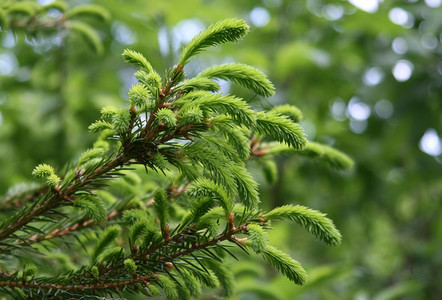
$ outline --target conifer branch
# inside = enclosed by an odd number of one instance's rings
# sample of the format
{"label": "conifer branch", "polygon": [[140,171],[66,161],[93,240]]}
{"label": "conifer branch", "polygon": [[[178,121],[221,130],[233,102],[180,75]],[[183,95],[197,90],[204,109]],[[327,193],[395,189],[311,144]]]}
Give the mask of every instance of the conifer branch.
{"label": "conifer branch", "polygon": [[61,186],[63,187],[58,186],[52,189],[50,195],[47,200],[41,203],[34,204],[31,208],[29,213],[25,214],[19,214],[3,222],[0,226],[0,242],[13,233],[34,220],[34,219],[48,211],[66,203],[72,201],[72,195],[84,187],[87,187],[90,182],[98,178],[128,162],[128,158],[125,154],[121,154],[110,160],[107,164],[100,166],[93,172],[82,179],[78,179],[72,184],[67,187]]}
{"label": "conifer branch", "polygon": [[[243,20],[227,19],[211,26],[197,36],[185,47],[177,65],[166,71],[164,81],[142,54],[131,50],[124,50],[123,59],[139,68],[135,75],[139,82],[129,90],[129,108],[103,107],[100,119],[89,126],[90,132],[103,132],[100,140],[80,156],[73,168],[59,177],[51,166],[40,163],[32,173],[45,181],[44,187],[18,198],[8,198],[9,203],[33,200],[0,224],[1,256],[12,260],[17,257],[13,250],[21,247],[43,254],[43,242],[69,235],[75,236],[83,247],[78,235],[92,229],[98,232],[95,244],[86,249],[89,263],[69,272],[51,277],[37,277],[34,264],[24,267],[22,272],[0,271],[0,292],[60,298],[72,292],[79,295],[105,295],[111,291],[118,294],[122,291],[159,295],[158,285],[169,299],[181,298],[188,299],[201,293],[201,284],[212,289],[221,284],[227,296],[232,293],[234,282],[232,273],[221,264],[223,260],[219,250],[236,258],[226,245],[240,248],[250,255],[248,248],[261,255],[277,269],[297,284],[305,283],[306,275],[300,264],[269,244],[267,238],[268,220],[285,219],[298,223],[329,244],[339,244],[340,234],[329,219],[322,213],[298,206],[284,206],[263,214],[258,208],[260,202],[257,182],[248,171],[245,162],[250,155],[271,161],[272,148],[265,148],[262,137],[272,139],[293,149],[324,158],[334,165],[342,166],[345,158],[335,152],[308,145],[302,127],[297,123],[302,117],[299,110],[289,107],[259,113],[240,98],[228,95],[212,94],[220,88],[211,78],[229,79],[263,96],[273,95],[273,85],[262,73],[249,66],[234,64],[212,67],[193,78],[186,78],[183,67],[195,55],[208,47],[222,43],[238,41],[249,29]],[[142,193],[153,197],[145,203],[138,202],[139,210],[125,202],[136,198],[138,185],[135,173],[126,172],[137,163],[158,173],[180,173],[168,189],[161,185]],[[123,176],[123,170],[126,174],[125,184],[131,196],[121,204],[117,198],[102,202],[108,192],[99,191],[109,185],[119,186],[110,180]],[[99,51],[100,45],[96,35],[84,24],[71,20],[69,25],[83,35]],[[84,6],[67,13],[68,18],[92,14],[101,19],[107,19],[106,13],[94,6]],[[80,207],[83,217],[76,213],[76,220],[68,214]],[[119,143],[117,148],[112,148],[107,144],[114,139]],[[38,222],[49,224],[45,226],[34,225]]]}
{"label": "conifer branch", "polygon": [[326,243],[334,245],[339,245],[341,241],[341,235],[331,220],[325,217],[326,215],[318,211],[299,205],[284,205],[276,208],[266,214],[265,218],[269,220],[286,219],[293,221],[304,227]]}
{"label": "conifer branch", "polygon": [[[67,31],[74,32],[82,36],[85,41],[100,55],[104,50],[103,45],[98,34],[95,29],[86,23],[78,20],[78,17],[87,16],[103,21],[107,21],[111,18],[108,11],[102,7],[97,5],[82,5],[69,9],[65,3],[57,1],[46,5],[33,2],[24,3],[20,2],[5,5],[5,9],[0,7],[0,26],[3,31],[7,28],[17,31],[24,31],[31,34],[38,32],[63,32]],[[50,9],[59,11],[61,15],[55,17],[49,13]]]}
{"label": "conifer branch", "polygon": [[220,21],[210,26],[195,37],[192,40],[183,50],[180,58],[178,64],[181,65],[185,65],[189,61],[191,57],[199,53],[205,48],[219,44],[229,42],[233,42],[237,41],[242,38],[247,34],[249,30],[249,26],[242,20],[234,19],[225,19],[227,20]]}
{"label": "conifer branch", "polygon": [[[46,234],[37,234],[32,236],[28,239],[17,246],[22,247],[29,246],[33,244],[68,235],[70,235],[78,231],[98,226],[104,222],[99,222],[93,219],[85,218],[69,226],[62,229],[57,228],[50,232]],[[171,199],[178,197],[185,192],[189,185],[188,183],[185,187],[177,188],[172,186],[168,191]],[[114,220],[120,217],[125,210],[125,208],[118,210],[113,210],[107,214],[105,221],[109,221]],[[154,197],[145,202],[145,206],[151,206],[154,202]],[[8,245],[5,245],[2,249],[4,250],[8,248]]]}
{"label": "conifer branch", "polygon": [[152,276],[137,277],[138,276],[130,280],[109,282],[97,282],[89,284],[52,284],[43,282],[39,282],[35,280],[27,281],[0,281],[0,287],[21,288],[27,288],[39,290],[61,290],[76,291],[101,290],[110,290],[114,289],[117,290],[121,288],[129,286],[132,287],[137,288],[137,284],[149,285],[151,280],[152,280]]}
{"label": "conifer branch", "polygon": [[14,194],[15,195],[6,196],[2,202],[1,201],[2,208],[22,208],[27,203],[31,202],[46,193],[48,186],[44,185],[37,189],[38,190],[33,189],[30,191],[26,191],[22,193]]}
{"label": "conifer branch", "polygon": [[242,231],[246,230],[248,224],[244,224],[240,226],[236,227],[233,224],[233,216],[230,216],[231,220],[229,224],[230,224],[228,231],[222,234],[221,234],[214,238],[206,242],[193,244],[190,248],[184,249],[178,252],[171,256],[172,259],[176,259],[197,251],[201,250],[208,247],[213,246],[223,241],[230,240],[234,238],[234,235]]}
{"label": "conifer branch", "polygon": [[274,93],[274,87],[272,84],[263,73],[256,69],[247,65],[241,64],[223,64],[225,65],[214,66],[204,70],[195,78],[217,78],[221,79],[230,80],[240,85],[253,91],[258,94],[267,97],[271,97]]}
{"label": "conifer branch", "polygon": [[[72,225],[62,229],[55,229],[48,234],[44,235],[35,235],[29,238],[30,239],[26,242],[26,245],[31,245],[37,243],[71,234],[75,232],[95,226],[101,224],[93,219],[87,219],[78,222]],[[106,221],[110,221],[118,217],[121,213],[118,210],[114,210],[106,216]],[[24,246],[25,244],[21,244],[20,246]]]}

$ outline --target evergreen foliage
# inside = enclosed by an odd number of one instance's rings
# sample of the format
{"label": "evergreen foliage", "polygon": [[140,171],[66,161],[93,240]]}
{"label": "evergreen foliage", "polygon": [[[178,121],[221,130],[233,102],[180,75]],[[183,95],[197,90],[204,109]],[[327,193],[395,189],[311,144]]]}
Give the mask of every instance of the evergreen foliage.
{"label": "evergreen foliage", "polygon": [[258,133],[286,144],[296,149],[303,149],[307,141],[302,127],[292,121],[288,118],[275,112],[261,112],[257,114],[256,129]]}
{"label": "evergreen foliage", "polygon": [[152,66],[150,64],[144,56],[138,52],[129,49],[125,49],[122,55],[125,61],[134,65],[140,69],[140,70],[145,72],[148,74],[153,72]]}
{"label": "evergreen foliage", "polygon": [[78,207],[83,211],[84,211],[87,218],[92,219],[99,222],[104,220],[107,216],[107,212],[101,200],[94,196],[87,194],[86,194],[76,198],[73,205]]}
{"label": "evergreen foliage", "polygon": [[272,246],[267,246],[262,253],[263,257],[273,266],[286,276],[292,281],[296,283],[301,285],[306,282],[308,277],[307,274],[300,264],[285,253],[277,249]]}
{"label": "evergreen foliage", "polygon": [[[247,170],[248,155],[259,156],[256,150],[266,146],[261,137],[268,138],[302,152],[309,146],[299,122],[301,115],[297,109],[286,107],[268,112],[254,110],[242,99],[231,95],[213,94],[220,88],[211,78],[229,79],[263,96],[271,96],[274,92],[273,86],[265,75],[253,68],[242,64],[233,64],[211,67],[193,78],[186,78],[183,67],[194,56],[207,47],[237,41],[250,30],[244,20],[228,19],[210,26],[198,35],[184,48],[178,63],[161,78],[142,54],[131,50],[124,50],[123,59],[139,68],[135,75],[139,82],[129,90],[130,108],[103,107],[100,118],[88,128],[93,132],[103,131],[94,147],[84,152],[75,165],[69,164],[60,178],[48,164],[40,164],[33,171],[34,176],[46,179],[46,184],[30,196],[31,201],[22,201],[11,217],[3,221],[0,227],[0,254],[1,260],[0,292],[17,297],[55,298],[100,296],[143,293],[152,297],[163,293],[167,299],[190,299],[202,294],[201,286],[214,289],[220,286],[225,296],[234,294],[235,279],[232,273],[223,263],[226,255],[238,258],[230,248],[241,250],[249,254],[249,247],[296,284],[304,285],[307,276],[300,263],[267,243],[268,220],[285,219],[298,223],[328,244],[339,245],[341,237],[334,225],[324,214],[301,206],[282,206],[264,214],[259,208],[258,183]],[[44,256],[52,247],[68,247],[75,241],[84,249],[77,268],[68,268],[53,277],[40,274],[37,268],[26,264],[21,274],[13,268],[27,261],[41,266],[48,260]],[[102,48],[94,31],[85,24],[69,22],[69,28],[77,30],[100,52]],[[94,6],[85,6],[71,11],[69,16],[94,15],[107,20],[107,14]],[[148,190],[141,188],[143,182],[137,174],[137,165],[142,165],[149,175],[158,174]],[[332,166],[348,167],[350,163],[329,149],[328,155],[322,154]],[[29,8],[25,13],[32,15],[34,11]],[[32,253],[38,253],[40,257],[33,259]]]}
{"label": "evergreen foliage", "polygon": [[295,107],[295,106],[287,104],[284,105],[276,106],[270,110],[270,111],[287,117],[293,121],[293,122],[298,123],[303,120],[303,115],[299,108]]}
{"label": "evergreen foliage", "polygon": [[[96,18],[103,20],[101,21],[106,21],[110,20],[110,14],[107,10],[102,7],[98,5],[88,4],[90,5],[83,5],[77,6],[73,8],[66,13],[66,18],[71,18],[75,16],[92,16]],[[58,2],[53,2],[46,7],[51,8],[53,8],[57,3]],[[56,7],[60,8],[60,5]],[[52,6],[48,6],[51,5],[52,3]]]}
{"label": "evergreen foliage", "polygon": [[262,96],[269,97],[274,94],[274,88],[272,84],[263,73],[254,68],[247,65],[239,64],[226,64],[222,65],[216,66],[206,69],[199,74],[197,78],[199,77],[204,78],[217,78],[221,79],[230,80],[240,85],[249,89]]}
{"label": "evergreen foliage", "polygon": [[69,21],[66,25],[69,30],[78,34],[83,37],[88,44],[99,54],[102,54],[104,50],[99,36],[97,32],[89,25],[85,23],[78,21]]}
{"label": "evergreen foliage", "polygon": [[284,205],[276,208],[264,215],[268,220],[281,219],[287,219],[297,223],[305,228],[326,243],[334,245],[339,245],[341,241],[341,236],[331,220],[325,217],[325,214],[299,205]]}
{"label": "evergreen foliage", "polygon": [[210,26],[205,30],[198,35],[184,48],[181,56],[179,60],[179,64],[183,65],[189,62],[190,58],[200,52],[205,48],[223,43],[229,42],[233,42],[237,41],[245,36],[249,32],[249,27],[244,20],[234,19],[227,19],[216,23]]}
{"label": "evergreen foliage", "polygon": [[260,225],[256,224],[249,224],[247,227],[248,232],[250,239],[252,249],[257,253],[259,253],[266,249],[267,243],[267,235]]}
{"label": "evergreen foliage", "polygon": [[353,165],[353,161],[345,154],[329,146],[320,144],[319,143],[309,142],[303,150],[299,152],[302,155],[318,159],[325,164],[331,167],[340,170],[352,169]]}

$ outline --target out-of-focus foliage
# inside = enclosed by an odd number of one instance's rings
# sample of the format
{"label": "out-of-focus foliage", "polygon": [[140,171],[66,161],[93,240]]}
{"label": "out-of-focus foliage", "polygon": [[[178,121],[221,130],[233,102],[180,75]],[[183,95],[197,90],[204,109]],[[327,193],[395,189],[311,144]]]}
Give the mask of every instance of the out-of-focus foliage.
{"label": "out-of-focus foliage", "polygon": [[[58,30],[12,31],[2,25],[0,53],[0,195],[16,182],[31,181],[31,169],[40,162],[46,162],[58,168],[90,146],[94,139],[93,134],[84,134],[84,129],[99,116],[99,110],[104,104],[127,105],[127,91],[135,81],[132,68],[122,62],[120,53],[128,46],[145,54],[155,69],[163,69],[179,60],[180,47],[208,24],[227,17],[245,18],[252,25],[251,32],[239,47],[232,45],[203,54],[188,64],[186,72],[196,74],[210,64],[236,61],[256,66],[269,75],[278,92],[267,102],[238,86],[219,81],[223,91],[230,90],[253,103],[259,102],[270,107],[276,104],[289,103],[300,107],[306,121],[300,122],[307,130],[309,140],[335,147],[351,155],[356,162],[353,173],[339,173],[324,167],[311,168],[311,162],[301,157],[279,159],[277,166],[255,159],[257,177],[264,167],[261,190],[263,204],[269,207],[294,202],[327,212],[341,231],[344,240],[339,248],[329,248],[310,240],[303,231],[295,231],[277,223],[269,238],[280,250],[294,249],[283,243],[291,239],[294,245],[303,244],[303,250],[292,255],[304,262],[311,277],[305,287],[297,287],[265,266],[245,262],[232,266],[237,276],[237,292],[231,299],[436,299],[441,294],[440,281],[442,230],[441,206],[442,192],[441,155],[442,33],[441,2],[436,0],[414,1],[350,1],[358,5],[379,4],[365,11],[346,1],[299,0],[227,1],[192,0],[188,1],[122,1],[110,0],[76,1],[67,1],[67,11],[74,11],[71,21],[75,25]],[[74,8],[86,2],[104,7],[111,17],[76,14]],[[47,17],[56,20],[61,13],[54,7],[47,10]],[[0,5],[17,2],[8,0]],[[52,1],[40,0],[41,5]],[[265,184],[266,177],[273,184]]]}

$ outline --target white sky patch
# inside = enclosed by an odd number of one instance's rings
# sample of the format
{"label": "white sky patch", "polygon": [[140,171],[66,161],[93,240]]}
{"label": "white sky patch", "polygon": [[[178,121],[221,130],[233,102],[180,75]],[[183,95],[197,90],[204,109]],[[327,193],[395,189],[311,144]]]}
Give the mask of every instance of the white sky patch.
{"label": "white sky patch", "polygon": [[354,133],[361,134],[367,129],[367,121],[365,120],[361,121],[352,119],[351,121],[350,119],[350,128]]}
{"label": "white sky patch", "polygon": [[437,8],[437,7],[441,6],[442,2],[441,0],[425,0],[426,5],[433,8]]}
{"label": "white sky patch", "polygon": [[314,140],[314,139],[316,135],[316,126],[311,122],[307,120],[304,120],[300,122],[300,124],[304,129],[307,136],[308,140]]}
{"label": "white sky patch", "polygon": [[441,141],[436,130],[432,128],[428,128],[430,129],[427,129],[419,142],[419,146],[420,150],[432,156],[439,156],[442,152],[442,148]]}
{"label": "white sky patch", "polygon": [[346,108],[346,103],[341,99],[336,99],[332,104],[330,107],[330,110],[335,120],[342,121],[346,120],[345,112]]}
{"label": "white sky patch", "polygon": [[271,18],[270,14],[267,9],[266,9],[262,7],[257,7],[253,8],[249,15],[251,22],[257,27],[263,27],[269,23]]}
{"label": "white sky patch", "polygon": [[353,119],[359,121],[364,121],[368,119],[370,117],[371,113],[371,109],[369,105],[363,102],[357,97],[353,97],[349,102],[347,108],[347,114]]}
{"label": "white sky patch", "polygon": [[376,115],[383,119],[387,119],[391,117],[393,114],[394,109],[393,104],[389,101],[385,99],[381,99],[376,103],[374,108]]}
{"label": "white sky patch", "polygon": [[219,84],[220,88],[219,93],[224,94],[228,94],[230,92],[231,84],[229,81],[221,79],[215,79],[215,81]]}
{"label": "white sky patch", "polygon": [[121,22],[117,21],[112,24],[111,28],[111,32],[116,41],[117,41],[121,44],[125,45],[129,45],[134,44],[137,40],[136,34],[125,24]]}
{"label": "white sky patch", "polygon": [[374,67],[369,69],[364,73],[364,74],[362,79],[365,85],[370,86],[374,86],[378,84],[382,81],[384,77],[384,73],[382,71],[379,67]]}
{"label": "white sky patch", "polygon": [[5,76],[10,76],[14,75],[17,69],[18,65],[17,59],[15,55],[11,53],[7,52],[0,54],[0,75]]}
{"label": "white sky patch", "polygon": [[429,50],[433,50],[437,47],[438,43],[438,40],[434,34],[430,33],[424,33],[421,38],[421,43],[423,47]]}
{"label": "white sky patch", "polygon": [[120,80],[123,84],[123,85],[120,90],[120,96],[124,99],[128,99],[128,92],[130,88],[138,83],[136,78],[134,75],[134,69],[129,67],[127,68],[121,69],[118,73]]}
{"label": "white sky patch", "polygon": [[169,46],[170,40],[169,42],[168,30],[166,26],[162,26],[159,30],[157,36],[159,45],[159,49],[161,53],[163,56],[167,56],[168,55],[170,51]]}
{"label": "white sky patch", "polygon": [[38,3],[42,5],[47,5],[52,3],[56,1],[54,0],[37,0]]}
{"label": "white sky patch", "polygon": [[58,19],[63,16],[63,13],[61,12],[57,9],[54,9],[52,8],[48,10],[47,15],[55,19]]}
{"label": "white sky patch", "polygon": [[395,53],[400,54],[405,54],[408,50],[408,45],[407,41],[404,38],[398,37],[394,39],[392,43],[392,48]]}
{"label": "white sky patch", "polygon": [[332,4],[328,4],[328,5],[323,6],[323,13],[326,19],[333,21],[341,19],[344,14],[344,10],[343,6],[339,5]]}
{"label": "white sky patch", "polygon": [[4,38],[2,42],[3,47],[7,48],[11,48],[15,47],[16,43],[14,35],[12,31],[10,30]]}
{"label": "white sky patch", "polygon": [[311,60],[319,67],[324,68],[329,66],[331,61],[330,54],[325,51],[317,49],[313,49],[315,50],[311,51],[310,56]]}
{"label": "white sky patch", "polygon": [[413,72],[414,66],[410,61],[406,60],[399,60],[394,66],[392,70],[393,75],[397,81],[402,82],[407,81],[411,76]]}
{"label": "white sky patch", "polygon": [[193,37],[200,33],[205,27],[201,21],[197,19],[188,19],[179,22],[172,30],[173,42],[173,47],[176,52],[182,45],[187,43],[191,41]]}
{"label": "white sky patch", "polygon": [[376,12],[378,10],[379,6],[380,0],[350,0],[348,1],[356,7],[367,12],[372,13]]}
{"label": "white sky patch", "polygon": [[32,72],[30,68],[26,67],[20,67],[22,68],[18,68],[18,69],[15,76],[16,80],[20,82],[24,82],[30,80]]}
{"label": "white sky patch", "polygon": [[406,28],[411,28],[414,24],[414,17],[412,14],[402,8],[396,7],[390,10],[388,15],[391,22],[395,24],[400,25]]}

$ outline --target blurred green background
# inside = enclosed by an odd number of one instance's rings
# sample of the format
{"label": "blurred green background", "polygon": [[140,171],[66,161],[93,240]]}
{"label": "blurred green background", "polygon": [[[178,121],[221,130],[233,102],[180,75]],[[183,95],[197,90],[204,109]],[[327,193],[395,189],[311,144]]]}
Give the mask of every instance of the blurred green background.
{"label": "blurred green background", "polygon": [[[328,144],[350,155],[356,162],[353,172],[340,173],[298,157],[282,157],[278,160],[279,178],[275,184],[268,184],[256,166],[250,165],[261,184],[261,192],[264,208],[293,202],[326,212],[341,231],[344,240],[340,247],[327,247],[302,231],[291,227],[277,226],[271,236],[272,243],[303,263],[310,275],[310,282],[302,288],[273,272],[267,265],[249,259],[231,265],[237,276],[237,292],[233,299],[249,300],[258,299],[440,299],[442,292],[442,167],[442,145],[440,136],[442,128],[442,0],[408,0],[396,1],[366,0],[334,1],[308,0],[212,1],[208,0],[166,1],[68,0],[69,9],[92,2],[108,11],[110,18],[83,16],[78,20],[94,28],[102,44],[91,44],[91,40],[62,26],[56,29],[43,29],[30,23],[23,29],[2,27],[0,34],[0,194],[7,194],[15,184],[32,181],[31,172],[36,163],[46,162],[60,168],[91,145],[95,138],[86,127],[97,118],[102,105],[126,106],[128,89],[135,81],[132,68],[121,60],[122,49],[129,48],[142,52],[159,72],[176,63],[181,46],[210,23],[229,17],[244,18],[252,28],[250,34],[240,43],[211,49],[189,64],[185,72],[192,75],[212,64],[235,61],[255,66],[265,72],[275,84],[277,92],[272,99],[261,99],[236,86],[221,82],[224,91],[230,91],[266,108],[289,102],[303,111],[306,120],[302,122],[310,140]],[[61,11],[51,8],[44,14],[48,22],[63,22]],[[0,7],[16,2],[34,2],[3,0]],[[52,4],[52,0],[37,0],[40,5]]]}

